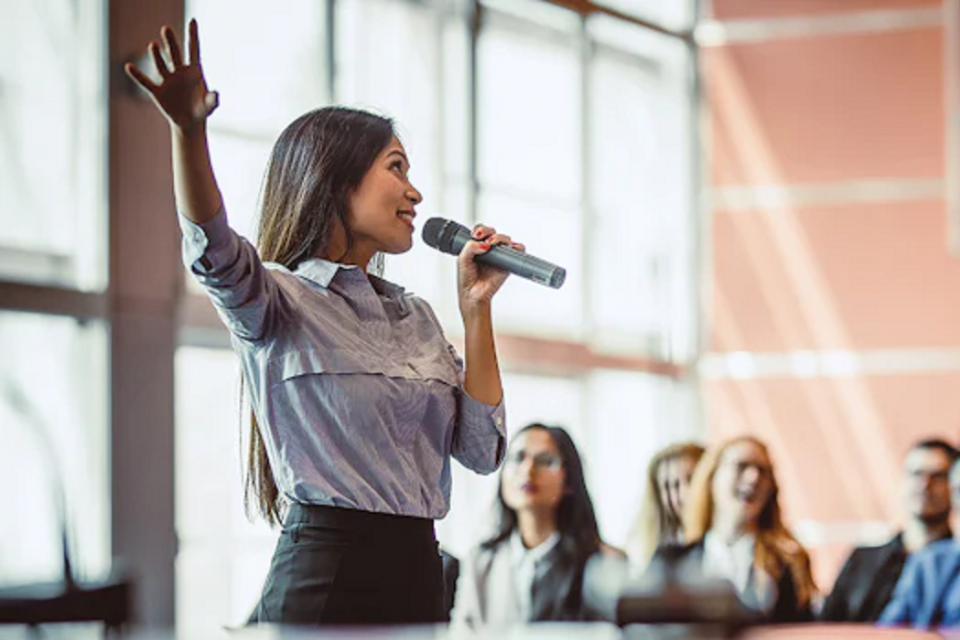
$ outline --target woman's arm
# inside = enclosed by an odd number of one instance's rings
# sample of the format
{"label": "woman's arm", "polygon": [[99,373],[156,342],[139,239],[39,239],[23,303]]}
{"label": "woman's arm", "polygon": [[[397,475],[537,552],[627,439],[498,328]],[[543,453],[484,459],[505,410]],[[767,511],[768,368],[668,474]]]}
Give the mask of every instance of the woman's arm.
{"label": "woman's arm", "polygon": [[491,300],[508,276],[506,272],[477,264],[474,259],[476,255],[486,252],[495,244],[508,243],[522,250],[524,246],[510,242],[509,237],[496,234],[493,229],[477,225],[473,233],[476,241],[468,242],[461,252],[458,261],[459,306],[465,329],[465,363],[463,369],[462,392],[458,408],[458,421],[452,449],[453,456],[468,468],[482,474],[491,473],[499,467],[505,450],[506,438],[501,377],[496,353],[491,314]]}
{"label": "woman's arm", "polygon": [[154,40],[149,43],[148,48],[161,78],[160,84],[155,83],[141,70],[129,62],[125,67],[127,74],[147,93],[168,122],[171,129],[174,188],[178,211],[193,223],[201,224],[212,220],[222,207],[222,201],[210,161],[206,132],[206,118],[219,106],[217,93],[208,91],[200,63],[200,50],[197,22],[192,19],[189,26],[189,60],[185,62],[176,36],[168,25],[160,29],[166,57],[161,53],[159,44]]}
{"label": "woman's arm", "polygon": [[491,312],[492,299],[508,276],[507,272],[476,263],[474,258],[498,244],[509,244],[523,251],[523,245],[512,243],[508,236],[497,234],[494,228],[477,225],[472,232],[476,241],[467,243],[459,255],[458,266],[459,306],[465,329],[465,390],[472,398],[489,405],[498,405],[502,398],[502,386],[494,339]]}
{"label": "woman's arm", "polygon": [[223,210],[222,200],[211,165],[206,132],[206,120],[218,105],[217,93],[208,91],[200,61],[200,46],[196,21],[191,20],[189,27],[189,60],[185,62],[176,36],[169,26],[162,27],[163,54],[157,41],[150,41],[148,48],[161,79],[156,84],[140,69],[130,63],[125,66],[126,73],[146,92],[169,123],[171,132],[174,191],[184,237],[183,248],[184,262],[207,291],[229,330],[238,337],[247,340],[259,340],[268,332],[270,320],[282,305],[280,290],[261,264],[254,247],[240,237],[228,226]]}
{"label": "woman's arm", "polygon": [[490,302],[479,303],[462,312],[465,334],[465,373],[464,390],[473,398],[487,405],[498,405],[502,398],[502,386],[494,339]]}

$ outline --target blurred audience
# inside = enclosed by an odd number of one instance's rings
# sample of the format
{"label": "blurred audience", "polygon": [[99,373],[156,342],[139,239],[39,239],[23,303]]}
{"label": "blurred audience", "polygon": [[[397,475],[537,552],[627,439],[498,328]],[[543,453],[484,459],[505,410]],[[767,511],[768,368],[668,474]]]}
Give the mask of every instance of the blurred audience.
{"label": "blurred audience", "polygon": [[563,428],[532,424],[519,431],[511,442],[501,473],[497,504],[498,524],[495,534],[480,545],[462,563],[452,618],[454,623],[465,623],[472,626],[522,624],[530,621],[603,619],[608,616],[605,603],[591,604],[588,594],[603,592],[599,585],[591,586],[592,581],[603,581],[611,560],[626,565],[625,554],[602,544],[592,502],[586,487],[580,456],[569,434]]}
{"label": "blurred audience", "polygon": [[[893,597],[880,616],[879,625],[911,625],[917,628],[960,627],[960,539],[952,538],[934,542],[910,555],[896,586]],[[955,514],[960,510],[960,460],[955,458],[949,474],[949,483]]]}
{"label": "blurred audience", "polygon": [[876,622],[889,602],[908,556],[932,543],[951,537],[950,522],[951,503],[948,477],[951,466],[957,457],[957,450],[943,440],[931,439],[917,442],[905,455],[902,498],[906,517],[902,531],[882,546],[856,548],[845,563],[821,612],[820,619],[837,622]]}
{"label": "blurred audience", "polygon": [[682,513],[686,496],[694,470],[704,452],[704,447],[694,443],[677,443],[666,447],[652,457],[647,468],[643,501],[637,519],[632,528],[627,549],[634,567],[642,571],[650,561],[657,547],[666,544],[678,544],[682,542]]}
{"label": "blurred audience", "polygon": [[660,547],[651,562],[650,573],[668,570],[728,580],[733,585],[741,602],[764,619],[773,622],[794,622],[812,619],[811,604],[816,593],[807,552],[783,524],[778,501],[778,488],[767,447],[757,438],[741,437],[726,441],[709,449],[696,467],[683,513],[684,545],[680,547]]}

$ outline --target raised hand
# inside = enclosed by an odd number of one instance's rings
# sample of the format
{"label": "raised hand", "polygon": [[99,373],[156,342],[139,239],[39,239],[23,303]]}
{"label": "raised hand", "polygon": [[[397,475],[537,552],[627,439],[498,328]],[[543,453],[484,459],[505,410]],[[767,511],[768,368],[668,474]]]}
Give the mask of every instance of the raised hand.
{"label": "raised hand", "polygon": [[140,69],[132,63],[127,63],[124,68],[129,77],[150,95],[155,104],[172,125],[185,131],[202,122],[217,108],[219,101],[217,93],[208,91],[200,63],[200,49],[197,24],[195,20],[189,22],[189,61],[185,64],[180,46],[172,27],[163,26],[160,33],[164,48],[165,59],[156,40],[150,41],[148,48],[161,78],[160,84],[154,82]]}

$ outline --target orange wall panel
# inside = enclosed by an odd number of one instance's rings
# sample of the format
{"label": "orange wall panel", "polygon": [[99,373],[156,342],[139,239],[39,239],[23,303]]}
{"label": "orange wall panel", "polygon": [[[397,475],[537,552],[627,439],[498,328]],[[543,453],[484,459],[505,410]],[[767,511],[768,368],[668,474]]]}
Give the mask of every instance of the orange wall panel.
{"label": "orange wall panel", "polygon": [[794,183],[900,177],[930,178],[942,176],[944,169],[944,133],[943,46],[941,29],[833,36],[734,45],[704,50],[704,63],[709,104],[712,115],[713,184]]}
{"label": "orange wall panel", "polygon": [[940,6],[941,0],[762,0],[711,0],[709,14],[716,19],[727,20],[738,19],[826,15],[873,10],[908,9],[924,8]]}
{"label": "orange wall panel", "polygon": [[713,270],[712,351],[777,351],[960,347],[960,261],[947,253],[945,241],[945,214],[943,202],[864,204],[765,212],[717,212],[713,221]]}

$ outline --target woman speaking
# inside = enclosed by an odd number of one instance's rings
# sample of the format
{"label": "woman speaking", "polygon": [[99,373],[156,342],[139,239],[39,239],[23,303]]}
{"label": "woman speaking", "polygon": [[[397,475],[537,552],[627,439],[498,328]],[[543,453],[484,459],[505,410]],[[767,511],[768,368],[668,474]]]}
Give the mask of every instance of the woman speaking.
{"label": "woman speaking", "polygon": [[259,606],[259,621],[301,624],[412,623],[442,620],[443,585],[433,522],[448,512],[451,484],[450,457],[479,473],[490,474],[502,463],[506,432],[501,384],[491,320],[491,301],[508,274],[475,264],[474,257],[503,242],[524,249],[491,228],[479,225],[457,259],[459,306],[465,333],[465,365],[446,340],[429,304],[374,274],[378,254],[409,251],[421,195],[408,179],[409,160],[388,119],[358,110],[325,107],[302,115],[282,132],[272,151],[262,191],[257,250],[231,229],[209,159],[205,122],[218,105],[217,94],[208,90],[202,70],[196,21],[190,21],[187,60],[170,26],[148,48],[161,78],[155,83],[134,65],[126,65],[127,74],[148,93],[171,127],[175,197],[182,229],[184,263],[205,289],[231,334],[253,408],[248,485],[261,513],[272,523],[284,523]]}

